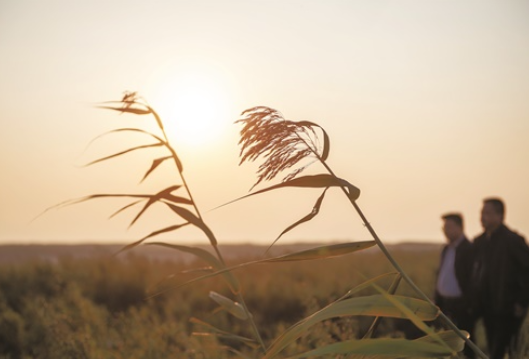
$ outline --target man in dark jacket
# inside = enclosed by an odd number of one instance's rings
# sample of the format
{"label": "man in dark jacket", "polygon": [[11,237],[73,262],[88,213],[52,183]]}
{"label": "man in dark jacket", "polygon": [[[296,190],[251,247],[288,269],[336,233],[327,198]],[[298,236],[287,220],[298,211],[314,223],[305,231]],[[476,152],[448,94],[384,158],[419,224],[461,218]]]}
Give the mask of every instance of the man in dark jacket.
{"label": "man in dark jacket", "polygon": [[481,221],[484,232],[474,240],[475,260],[473,272],[474,300],[476,307],[483,318],[487,339],[490,359],[502,359],[508,348],[515,341],[529,305],[529,249],[523,237],[512,231],[504,224],[505,208],[503,201],[497,198],[489,198],[484,200],[481,216]]}
{"label": "man in dark jacket", "polygon": [[[473,340],[473,331],[475,322],[471,313],[470,300],[470,284],[473,262],[473,247],[471,242],[467,238],[464,233],[463,219],[461,215],[457,213],[449,213],[442,216],[443,222],[443,231],[448,243],[443,247],[437,280],[435,296],[435,302],[443,312],[446,315],[461,329],[467,331]],[[464,351],[465,355],[470,358],[474,358],[474,353],[470,348],[466,347]]]}

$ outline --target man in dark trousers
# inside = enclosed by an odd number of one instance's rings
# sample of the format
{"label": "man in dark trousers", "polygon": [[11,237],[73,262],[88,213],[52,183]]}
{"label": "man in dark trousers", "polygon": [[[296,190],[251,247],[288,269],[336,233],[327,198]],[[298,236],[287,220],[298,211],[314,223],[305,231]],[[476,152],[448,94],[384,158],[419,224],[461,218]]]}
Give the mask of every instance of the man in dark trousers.
{"label": "man in dark trousers", "polygon": [[508,348],[516,339],[528,308],[529,302],[529,248],[523,237],[509,229],[504,223],[505,213],[505,206],[502,200],[498,198],[488,198],[484,200],[481,215],[481,221],[484,232],[474,240],[475,260],[473,275],[473,282],[476,286],[473,297],[476,307],[483,318],[490,358],[495,359],[502,359]]}
{"label": "man in dark trousers", "polygon": [[[471,243],[464,234],[463,217],[457,213],[449,213],[442,216],[443,222],[443,231],[448,243],[443,247],[437,280],[435,296],[435,302],[439,307],[452,321],[459,328],[468,332],[473,340],[474,321],[471,312],[470,284],[473,262],[473,247]],[[470,358],[474,358],[475,354],[470,348],[465,347],[464,354]]]}

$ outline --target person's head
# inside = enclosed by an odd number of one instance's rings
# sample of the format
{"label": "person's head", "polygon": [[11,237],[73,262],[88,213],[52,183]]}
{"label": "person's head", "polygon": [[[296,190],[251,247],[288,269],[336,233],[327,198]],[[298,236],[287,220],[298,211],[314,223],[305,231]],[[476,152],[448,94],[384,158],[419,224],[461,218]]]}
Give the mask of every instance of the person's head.
{"label": "person's head", "polygon": [[463,222],[463,218],[461,214],[457,213],[448,213],[440,217],[444,220],[442,229],[449,243],[453,243],[463,236],[464,229]]}
{"label": "person's head", "polygon": [[492,231],[497,228],[503,223],[505,215],[505,207],[504,203],[501,199],[497,198],[487,198],[483,200],[483,207],[481,213],[481,222],[483,229],[487,232]]}

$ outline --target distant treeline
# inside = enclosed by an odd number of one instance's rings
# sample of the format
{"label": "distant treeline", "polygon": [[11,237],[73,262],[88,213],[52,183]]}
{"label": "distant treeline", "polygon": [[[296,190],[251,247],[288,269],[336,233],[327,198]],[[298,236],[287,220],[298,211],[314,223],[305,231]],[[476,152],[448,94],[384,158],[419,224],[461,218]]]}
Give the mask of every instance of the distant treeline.
{"label": "distant treeline", "polygon": [[[56,261],[60,258],[68,257],[75,258],[91,258],[112,256],[119,252],[127,243],[122,244],[26,244],[10,244],[0,245],[0,263],[10,262],[15,263],[32,260]],[[131,249],[128,253],[149,258],[155,260],[165,260],[180,261],[188,263],[194,260],[194,256],[186,253],[168,250],[167,248],[155,246],[141,246]],[[262,257],[269,246],[264,245],[242,244],[230,244],[228,245],[218,245],[227,259]],[[275,245],[268,255],[280,255],[318,246],[324,243],[293,243],[295,244]],[[403,243],[388,246],[400,251],[404,250],[417,251],[439,251],[440,244],[422,243]],[[208,244],[191,245],[210,251],[212,247]]]}

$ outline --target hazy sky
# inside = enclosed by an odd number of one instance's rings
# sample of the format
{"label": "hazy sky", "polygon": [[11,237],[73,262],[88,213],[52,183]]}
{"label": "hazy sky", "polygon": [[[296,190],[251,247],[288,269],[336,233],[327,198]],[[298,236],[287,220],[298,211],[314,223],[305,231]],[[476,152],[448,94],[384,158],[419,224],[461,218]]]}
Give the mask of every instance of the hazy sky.
{"label": "hazy sky", "polygon": [[[187,180],[206,221],[222,242],[271,243],[283,229],[309,212],[320,192],[311,190],[284,190],[245,200],[214,211],[208,210],[247,193],[254,181],[256,165],[238,166],[238,125],[233,124],[243,110],[260,104],[278,109],[290,120],[312,120],[325,128],[331,139],[331,152],[328,162],[336,174],[362,189],[358,203],[377,232],[385,241],[442,241],[440,214],[456,210],[465,214],[467,234],[472,237],[480,232],[479,213],[483,197],[500,196],[507,202],[507,224],[529,237],[529,1],[421,1],[301,1],[48,1],[0,0],[0,243],[113,242],[138,239],[174,220],[160,208],[126,230],[135,213],[129,210],[108,221],[108,217],[127,202],[101,200],[49,212],[30,224],[31,219],[57,202],[93,193],[148,193],[180,181],[171,167],[164,167],[141,185],[137,184],[157,153],[147,151],[85,168],[84,163],[146,140],[140,137],[110,136],[86,145],[98,135],[113,128],[137,126],[153,130],[151,118],[124,115],[94,108],[96,102],[119,99],[125,90],[138,91],[163,116],[172,142],[184,163]],[[364,239],[370,236],[339,190],[329,193],[318,218],[284,236],[283,242]],[[197,230],[188,230],[161,237],[170,242],[208,242]],[[310,173],[324,171],[316,165]]]}

